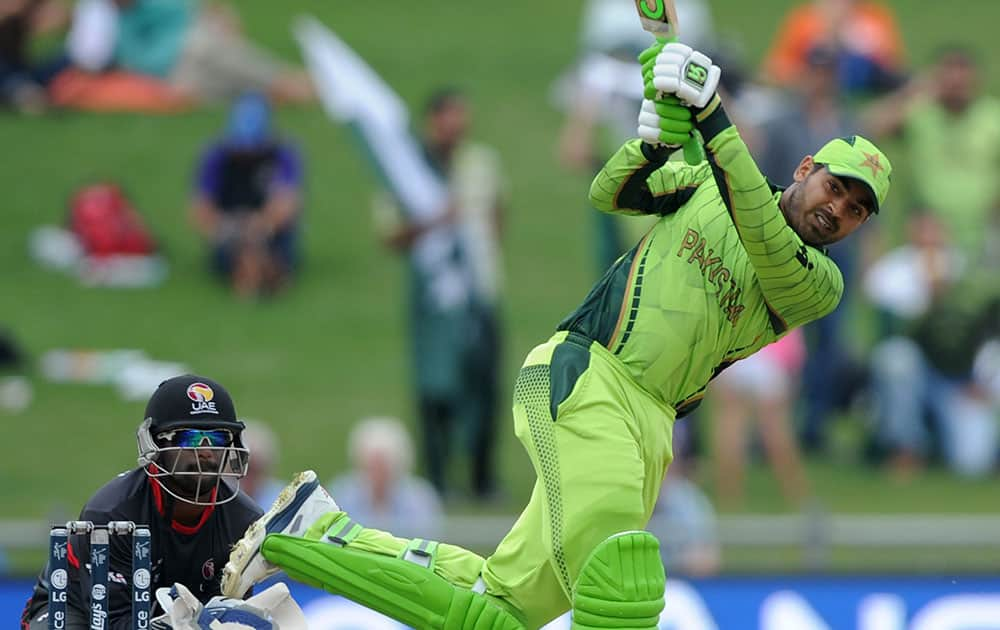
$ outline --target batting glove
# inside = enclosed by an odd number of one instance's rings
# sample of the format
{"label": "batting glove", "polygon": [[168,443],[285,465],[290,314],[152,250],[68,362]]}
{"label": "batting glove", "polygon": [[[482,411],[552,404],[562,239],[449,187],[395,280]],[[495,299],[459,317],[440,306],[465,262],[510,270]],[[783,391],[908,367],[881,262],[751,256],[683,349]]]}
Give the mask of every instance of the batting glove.
{"label": "batting glove", "polygon": [[653,68],[655,65],[657,57],[662,51],[667,42],[655,40],[653,44],[639,54],[637,58],[641,66],[644,85],[651,85]]}
{"label": "batting glove", "polygon": [[677,147],[683,144],[689,137],[694,127],[691,111],[685,106],[676,102],[654,101],[644,99],[638,118],[638,136],[644,141],[650,144],[657,145],[661,144],[671,147]]}
{"label": "batting glove", "polygon": [[721,69],[712,63],[710,58],[686,45],[677,42],[664,45],[662,51],[657,55],[649,77],[645,84],[645,96],[650,99],[669,94],[675,95],[687,105],[701,109],[707,106],[716,92],[721,74]]}

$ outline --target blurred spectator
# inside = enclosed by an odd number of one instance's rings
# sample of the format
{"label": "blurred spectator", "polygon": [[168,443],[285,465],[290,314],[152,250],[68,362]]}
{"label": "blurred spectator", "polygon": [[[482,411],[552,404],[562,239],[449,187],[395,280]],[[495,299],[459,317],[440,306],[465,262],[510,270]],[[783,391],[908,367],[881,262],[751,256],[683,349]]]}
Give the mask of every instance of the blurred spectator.
{"label": "blurred spectator", "polygon": [[66,62],[61,56],[45,62],[36,62],[31,58],[30,47],[32,37],[61,27],[68,23],[69,13],[64,4],[57,0],[1,0],[0,5],[0,103],[23,113],[39,113],[47,107],[45,87]]}
{"label": "blurred spectator", "polygon": [[78,0],[74,7],[71,27],[67,35],[65,47],[68,64],[51,82],[48,92],[52,104],[60,108],[96,111],[128,111],[166,113],[184,111],[195,105],[194,95],[185,93],[160,77],[124,69],[116,64],[115,51],[118,41],[119,22],[118,5],[112,0]]}
{"label": "blurred spectator", "polygon": [[[797,81],[794,89],[780,113],[762,124],[754,148],[759,167],[770,180],[781,186],[788,186],[801,157],[834,138],[852,135],[858,128],[843,101],[837,78],[837,59],[833,50],[825,47],[815,47],[804,56],[806,71]],[[826,443],[826,433],[831,414],[850,399],[860,361],[851,355],[849,325],[845,315],[850,311],[853,294],[853,282],[845,282],[844,294],[836,309],[829,315],[804,327],[808,349],[803,375],[803,419],[800,430],[803,447],[813,451],[822,450]],[[829,253],[847,279],[855,274],[862,244],[857,240],[846,239],[829,247]]]}
{"label": "blurred spectator", "polygon": [[733,122],[740,130],[742,136],[753,154],[757,155],[760,142],[760,135],[764,125],[780,117],[788,106],[788,96],[783,89],[754,80],[747,65],[746,53],[742,46],[732,40],[722,42],[712,51],[711,55],[716,64],[725,69],[720,79],[720,95]]}
{"label": "blurred spectator", "polygon": [[353,470],[336,478],[326,486],[342,508],[366,527],[392,531],[397,535],[405,537],[420,536],[430,539],[440,538],[443,514],[439,497],[429,482],[411,474],[414,454],[411,439],[403,424],[395,418],[372,417],[361,420],[352,430],[348,440],[348,454]]}
{"label": "blurred spectator", "polygon": [[117,27],[118,23],[117,6],[113,0],[77,0],[74,6],[70,28],[66,38],[66,48],[69,59],[73,65],[89,72],[98,72],[108,69],[112,62],[117,38]]}
{"label": "blurred spectator", "polygon": [[879,311],[881,336],[893,336],[907,331],[910,323],[925,314],[932,303],[960,280],[966,267],[966,255],[953,244],[945,224],[936,216],[925,211],[916,211],[909,219],[906,226],[907,242],[881,257],[867,270],[864,280],[864,289],[870,302]]}
{"label": "blurred spectator", "polygon": [[470,347],[467,358],[466,386],[468,455],[472,474],[471,485],[474,497],[483,500],[494,498],[498,490],[495,456],[503,342],[501,319],[502,263],[502,239],[507,187],[499,155],[491,147],[467,140],[469,111],[467,102],[459,92],[445,89],[430,99],[431,125],[427,132],[427,148],[431,153],[431,161],[441,167],[447,176],[451,193],[458,215],[458,227],[471,272],[472,296],[470,323]]}
{"label": "blurred spectator", "polygon": [[251,420],[244,420],[245,428],[242,435],[244,445],[249,451],[249,462],[246,475],[241,482],[241,489],[254,500],[262,509],[267,510],[274,502],[281,491],[287,484],[287,480],[279,479],[274,476],[280,448],[276,433],[267,425],[259,421]]}
{"label": "blurred spectator", "polygon": [[[502,280],[501,237],[506,188],[499,157],[493,149],[467,139],[470,114],[466,98],[455,88],[442,88],[433,93],[426,106],[423,142],[424,155],[433,170],[446,181],[451,209],[446,218],[457,230],[461,261],[471,289],[471,298],[464,307],[442,309],[420,297],[426,292],[416,285],[411,319],[419,411],[424,434],[426,467],[434,486],[444,494],[453,443],[460,432],[465,437],[471,474],[471,488],[474,498],[485,501],[494,498],[497,491],[495,454],[497,409],[502,345],[500,317],[500,300]],[[403,216],[398,207],[385,201],[380,209],[382,233],[388,245],[415,257],[415,243],[435,227]],[[433,280],[414,272],[413,281],[420,286]]]}
{"label": "blurred spectator", "polygon": [[[10,330],[0,327],[0,412],[15,413],[21,413],[31,404],[33,397],[33,388],[26,376],[29,367],[27,357]],[[0,574],[3,574],[3,569],[6,565],[3,556],[3,550],[0,548]]]}
{"label": "blurred spectator", "polygon": [[[636,55],[652,43],[652,35],[642,29],[633,3],[610,0],[590,0],[585,4],[581,34],[581,54],[576,66],[557,81],[556,98],[567,110],[559,141],[560,159],[565,166],[592,177],[605,160],[625,140],[636,134],[636,116],[642,101],[642,80]],[[596,270],[599,276],[626,250],[626,244],[637,240],[621,231],[635,227],[610,214],[592,211],[595,230]],[[677,0],[676,7],[684,42],[698,49],[710,48],[713,34],[711,17],[706,0]],[[644,223],[633,218],[631,224]]]}
{"label": "blurred spectator", "polygon": [[657,523],[663,523],[664,527],[661,536],[661,556],[668,573],[676,572],[690,576],[705,576],[717,573],[721,564],[721,552],[716,513],[710,500],[694,481],[695,461],[690,443],[693,417],[687,416],[676,421],[674,426],[673,443],[675,458],[668,469],[654,512],[653,528],[657,527]]}
{"label": "blurred spectator", "polygon": [[1000,408],[1000,336],[995,335],[985,342],[976,354],[973,365],[973,375],[976,386],[982,389],[983,393],[991,399],[994,405]]}
{"label": "blurred spectator", "polygon": [[791,89],[788,96],[769,119],[760,122],[761,130],[754,151],[758,166],[771,181],[781,186],[788,186],[792,180],[792,175],[802,157],[833,138],[849,135],[856,127],[855,121],[843,102],[841,89],[837,81],[836,57],[832,49],[819,47],[808,52],[804,61],[807,71]]}
{"label": "blurred spectator", "polygon": [[0,370],[22,372],[26,369],[26,358],[23,350],[14,337],[13,333],[8,329],[0,326]]}
{"label": "blurred spectator", "polygon": [[997,236],[1000,219],[1000,136],[1000,101],[982,92],[982,70],[973,52],[960,46],[950,46],[939,51],[935,65],[927,73],[914,79],[904,88],[876,103],[866,113],[867,125],[876,136],[901,135],[912,173],[909,180],[913,206],[929,210],[947,225],[957,247],[963,250],[970,258],[994,267],[1000,265]]}
{"label": "blurred spectator", "polygon": [[237,100],[231,111],[225,134],[203,153],[197,172],[195,196],[191,210],[195,226],[213,247],[213,261],[215,270],[227,277],[238,296],[249,297],[273,293],[289,283],[299,261],[299,228],[302,198],[302,169],[298,151],[290,144],[277,137],[272,130],[270,106],[265,96],[258,93],[248,93]]}
{"label": "blurred spectator", "polygon": [[158,79],[195,102],[223,102],[248,91],[261,91],[279,102],[300,102],[314,99],[314,90],[305,73],[290,68],[247,40],[241,31],[238,17],[230,6],[203,3],[198,0],[86,0],[86,6],[77,11],[73,31],[69,40],[71,56],[82,68],[91,71],[116,69]]}
{"label": "blurred spectator", "polygon": [[[479,298],[464,239],[462,210],[453,189],[456,162],[469,118],[464,99],[432,97],[424,114],[422,138],[412,132],[408,107],[386,82],[327,27],[314,18],[299,19],[294,30],[328,113],[339,122],[349,124],[385,189],[374,198],[375,231],[386,246],[405,256],[408,268],[407,307],[413,389],[423,440],[424,464],[433,484],[444,491],[453,443],[469,392],[467,357],[471,347],[474,309]],[[483,199],[496,192],[483,189]]]}
{"label": "blurred spectator", "polygon": [[873,385],[876,393],[875,426],[877,445],[887,454],[890,470],[904,480],[921,468],[930,455],[941,454],[952,469],[964,475],[982,475],[994,469],[999,443],[997,410],[973,382],[973,359],[989,338],[1000,332],[1000,304],[993,274],[980,281],[972,274],[965,273],[965,258],[961,250],[951,244],[943,224],[931,214],[920,214],[910,220],[908,244],[890,252],[872,266],[864,284],[871,300],[881,311],[891,334],[873,349],[871,361]]}
{"label": "blurred spectator", "polygon": [[851,94],[884,91],[897,85],[903,69],[903,46],[894,14],[886,4],[866,0],[811,0],[795,7],[785,16],[764,63],[764,78],[782,85],[793,85],[809,73],[808,55],[816,48],[822,47],[835,51],[838,81],[843,90]]}
{"label": "blurred spectator", "polygon": [[748,436],[754,426],[759,427],[759,436],[785,500],[791,505],[799,507],[809,494],[808,483],[792,428],[792,412],[798,389],[796,377],[805,359],[805,345],[801,331],[797,329],[776,342],[765,347],[755,354],[737,362],[717,376],[713,390],[716,397],[716,433],[714,441],[719,501],[728,508],[741,507],[743,500]]}

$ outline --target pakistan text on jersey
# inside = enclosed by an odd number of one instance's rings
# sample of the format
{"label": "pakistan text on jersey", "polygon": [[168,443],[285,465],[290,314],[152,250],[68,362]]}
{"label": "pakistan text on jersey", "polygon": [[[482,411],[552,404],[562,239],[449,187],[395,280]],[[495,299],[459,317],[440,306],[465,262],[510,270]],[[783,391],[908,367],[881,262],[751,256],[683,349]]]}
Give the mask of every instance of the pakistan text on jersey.
{"label": "pakistan text on jersey", "polygon": [[732,278],[732,271],[724,265],[721,257],[713,256],[715,250],[711,248],[706,249],[706,239],[699,234],[696,230],[689,228],[683,238],[677,254],[678,258],[684,258],[685,252],[689,252],[686,263],[697,263],[703,276],[718,287],[719,303],[725,314],[727,320],[735,327],[741,314],[746,309],[740,302],[742,295],[742,290]]}

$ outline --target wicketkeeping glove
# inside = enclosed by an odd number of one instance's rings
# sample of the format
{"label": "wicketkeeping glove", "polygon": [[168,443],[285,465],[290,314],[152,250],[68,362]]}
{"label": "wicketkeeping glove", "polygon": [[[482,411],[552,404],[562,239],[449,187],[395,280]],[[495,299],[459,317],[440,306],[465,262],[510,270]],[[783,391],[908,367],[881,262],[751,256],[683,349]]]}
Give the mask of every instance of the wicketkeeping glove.
{"label": "wicketkeeping glove", "polygon": [[173,587],[157,589],[156,597],[166,614],[151,620],[151,627],[155,630],[165,629],[174,630],[250,630],[260,628],[275,630],[306,630],[307,626],[303,613],[289,593],[287,586],[281,582],[246,600],[215,596],[204,606],[183,584],[176,583]]}
{"label": "wicketkeeping glove", "polygon": [[647,71],[649,60],[643,62],[644,92],[646,98],[653,99],[665,94],[673,94],[686,104],[700,109],[708,105],[717,90],[722,69],[712,63],[710,58],[686,45],[674,42],[665,44],[653,61],[651,69]]}
{"label": "wicketkeeping glove", "polygon": [[672,147],[677,147],[683,144],[689,137],[694,127],[691,111],[685,106],[677,102],[652,101],[648,99],[644,99],[638,118],[638,136],[645,142],[655,145],[663,144]]}

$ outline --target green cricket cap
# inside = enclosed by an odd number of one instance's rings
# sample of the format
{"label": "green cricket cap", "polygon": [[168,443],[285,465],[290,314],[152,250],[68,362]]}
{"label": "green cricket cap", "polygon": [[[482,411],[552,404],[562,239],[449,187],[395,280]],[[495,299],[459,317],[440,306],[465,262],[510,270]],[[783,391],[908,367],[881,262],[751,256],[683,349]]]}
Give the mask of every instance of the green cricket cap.
{"label": "green cricket cap", "polygon": [[832,140],[822,147],[813,157],[814,162],[825,165],[832,174],[862,181],[871,190],[874,203],[873,212],[878,212],[888,193],[890,184],[892,167],[890,161],[882,151],[870,141],[859,135],[855,135]]}

